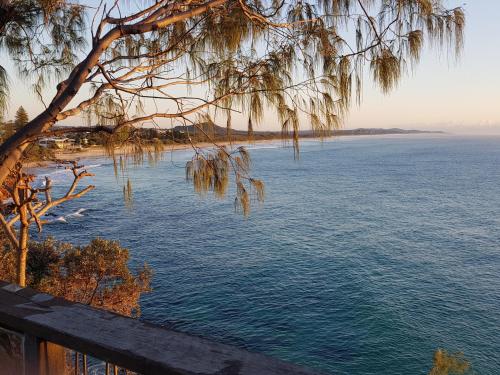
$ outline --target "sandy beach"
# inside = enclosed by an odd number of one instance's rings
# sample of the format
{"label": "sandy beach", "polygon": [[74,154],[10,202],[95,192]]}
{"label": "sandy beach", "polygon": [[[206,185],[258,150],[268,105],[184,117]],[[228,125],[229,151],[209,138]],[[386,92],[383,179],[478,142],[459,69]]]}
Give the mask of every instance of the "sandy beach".
{"label": "sandy beach", "polygon": [[[101,146],[89,146],[91,147],[77,150],[59,150],[55,151],[55,158],[59,160],[76,160],[109,157],[109,156],[105,148]],[[244,146],[256,144],[264,144],[280,142],[280,139],[266,139],[264,140],[256,140],[251,142],[247,141],[246,142],[242,141],[231,142],[225,141],[213,143],[207,142],[197,143],[193,145],[197,148],[208,149],[218,146],[227,146],[231,144],[234,147]],[[163,152],[171,152],[194,149],[191,144],[171,144],[169,145],[165,145]],[[24,164],[28,168],[35,168],[48,167],[57,165],[57,161],[35,161]],[[130,146],[115,148],[115,155],[123,155],[130,154],[131,150]]]}

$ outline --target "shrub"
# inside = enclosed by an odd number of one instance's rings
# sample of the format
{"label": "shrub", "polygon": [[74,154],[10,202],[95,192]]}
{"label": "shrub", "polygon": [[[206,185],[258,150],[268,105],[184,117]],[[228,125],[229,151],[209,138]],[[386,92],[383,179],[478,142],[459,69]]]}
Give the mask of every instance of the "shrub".
{"label": "shrub", "polygon": [[[38,290],[73,301],[101,308],[128,316],[138,316],[140,312],[139,300],[142,293],[150,291],[151,270],[146,264],[133,274],[128,267],[129,257],[128,250],[120,246],[118,242],[97,238],[92,240],[87,246],[75,246],[49,238],[44,241],[30,243],[27,264],[27,281],[28,285]],[[9,281],[15,280],[15,253],[4,240],[0,240],[0,278]]]}

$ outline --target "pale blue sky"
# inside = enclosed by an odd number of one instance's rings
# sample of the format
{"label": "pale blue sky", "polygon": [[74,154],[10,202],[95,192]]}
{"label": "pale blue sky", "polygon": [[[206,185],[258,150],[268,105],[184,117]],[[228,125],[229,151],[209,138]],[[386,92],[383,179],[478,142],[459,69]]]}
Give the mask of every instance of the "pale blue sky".
{"label": "pale blue sky", "polygon": [[[366,81],[361,107],[353,107],[345,123],[346,128],[367,127],[393,127],[438,129],[474,132],[500,132],[500,23],[497,18],[500,13],[500,0],[474,0],[465,4],[466,17],[465,47],[460,61],[447,57],[445,52],[426,50],[421,61],[413,73],[403,79],[397,89],[388,95],[383,95]],[[12,82],[12,97],[10,103],[10,111],[6,117],[10,118],[18,107],[22,104],[32,117],[41,111],[42,105],[36,100],[27,83],[17,80],[11,66],[10,71]],[[261,125],[260,129],[279,129],[271,117]],[[448,0],[448,6],[460,6],[461,2]]]}
{"label": "pale blue sky", "polygon": [[461,59],[457,62],[453,59],[447,59],[446,54],[428,50],[422,57],[421,62],[412,75],[404,79],[396,90],[389,95],[383,95],[377,90],[366,87],[363,103],[360,108],[353,108],[347,123],[348,127],[374,126],[373,127],[399,126],[408,127],[441,128],[451,126],[467,127],[470,131],[477,127],[481,131],[486,127],[496,127],[500,133],[500,23],[498,19],[500,12],[500,0],[472,0],[464,5],[466,11],[467,21],[465,36],[465,46]]}

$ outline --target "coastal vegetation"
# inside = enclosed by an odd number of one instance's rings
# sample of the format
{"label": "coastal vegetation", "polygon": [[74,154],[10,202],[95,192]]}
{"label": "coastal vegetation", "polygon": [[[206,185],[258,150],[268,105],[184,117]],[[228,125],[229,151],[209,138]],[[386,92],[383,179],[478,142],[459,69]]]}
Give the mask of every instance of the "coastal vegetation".
{"label": "coastal vegetation", "polygon": [[18,131],[23,127],[29,122],[29,118],[27,112],[21,105],[16,112],[14,120],[6,121],[0,120],[0,139],[2,142],[10,137]]}
{"label": "coastal vegetation", "polygon": [[34,186],[35,176],[24,171],[22,163],[17,163],[15,168],[9,176],[9,183],[3,186],[9,200],[4,199],[0,205],[0,223],[6,236],[11,244],[17,251],[16,283],[21,286],[26,286],[26,274],[30,226],[35,225],[40,233],[43,225],[47,223],[47,216],[50,210],[68,201],[79,198],[93,190],[94,186],[90,185],[78,191],[78,186],[81,180],[92,175],[75,162],[68,162],[62,161],[72,173],[73,179],[65,194],[57,198],[52,197],[52,182],[47,176],[42,187]]}
{"label": "coastal vegetation", "polygon": [[[249,143],[248,131],[242,130],[232,129],[231,134],[231,142],[228,142],[226,128],[212,123],[197,123],[196,125],[182,126],[177,126],[169,129],[147,128],[140,128],[135,130],[138,137],[144,142],[152,142],[158,140],[165,145],[175,145],[190,144],[191,141],[196,145],[213,142],[222,143]],[[328,134],[332,137],[343,136],[368,135],[411,134],[443,133],[439,131],[410,130],[395,128],[388,129],[378,128],[360,128],[356,129],[337,129],[333,130]],[[101,133],[89,133],[87,134],[77,134],[73,136],[69,134],[68,137],[74,137],[76,144],[84,148],[86,146],[106,146],[107,138]],[[281,140],[286,141],[291,139],[286,137],[280,132],[276,131],[254,131],[251,142],[271,140]],[[299,132],[300,138],[317,138],[314,132],[309,130],[304,130]]]}
{"label": "coastal vegetation", "polygon": [[[128,250],[120,246],[118,242],[97,238],[92,240],[89,244],[82,246],[75,246],[71,244],[59,242],[50,237],[41,242],[30,242],[29,246],[30,250],[27,257],[26,272],[27,276],[26,285],[41,291],[73,301],[109,310],[127,316],[138,316],[140,312],[139,297],[150,290],[151,270],[146,264],[133,273],[128,266],[129,254]],[[3,236],[0,240],[0,280],[16,282],[17,274],[17,251]]]}
{"label": "coastal vegetation", "polygon": [[[15,114],[14,120],[4,121],[0,118],[0,143],[7,139],[20,130],[29,122],[29,116],[25,109],[21,105],[18,109]],[[55,157],[53,150],[50,148],[40,146],[38,142],[34,142],[27,147],[22,158],[24,162],[31,162],[53,160]]]}

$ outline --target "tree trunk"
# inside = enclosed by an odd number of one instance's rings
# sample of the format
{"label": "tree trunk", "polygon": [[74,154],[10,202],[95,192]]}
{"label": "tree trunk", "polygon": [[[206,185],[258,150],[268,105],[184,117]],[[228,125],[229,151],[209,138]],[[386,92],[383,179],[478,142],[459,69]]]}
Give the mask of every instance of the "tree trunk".
{"label": "tree trunk", "polygon": [[31,138],[41,135],[42,133],[50,128],[54,122],[56,114],[53,113],[47,109],[41,114],[27,124],[27,125],[7,139],[4,143],[0,145],[0,186],[15,167],[16,163],[21,160],[24,150],[29,146]]}
{"label": "tree trunk", "polygon": [[[2,185],[10,173],[14,168],[17,162],[21,160],[22,155],[24,151],[28,145],[27,143],[21,145],[10,150],[5,147],[6,151],[2,150],[3,146],[8,141],[5,141],[0,148],[0,186]],[[16,135],[15,133],[13,137]]]}
{"label": "tree trunk", "polygon": [[23,205],[20,209],[20,229],[17,265],[17,284],[22,287],[26,287],[26,275],[27,257],[28,249],[29,227],[27,211],[27,207]]}
{"label": "tree trunk", "polygon": [[[56,94],[47,108],[40,114],[12,136],[0,145],[0,187],[17,162],[21,160],[23,152],[32,141],[48,130],[56,123],[58,114],[60,114],[76,95],[84,83],[86,78],[95,67],[101,55],[110,45],[114,41],[119,37],[124,35],[122,27],[115,27],[99,40],[99,41],[82,61],[73,69],[68,78],[60,83]],[[133,29],[129,34],[134,33]]]}

